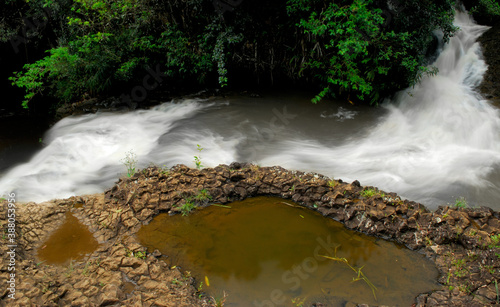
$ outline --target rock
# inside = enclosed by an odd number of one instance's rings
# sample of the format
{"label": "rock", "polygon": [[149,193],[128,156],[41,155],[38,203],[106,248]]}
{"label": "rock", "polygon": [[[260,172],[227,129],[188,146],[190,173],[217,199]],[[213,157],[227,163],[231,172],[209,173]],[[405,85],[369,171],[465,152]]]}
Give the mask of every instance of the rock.
{"label": "rock", "polygon": [[89,306],[90,304],[90,302],[88,298],[84,296],[82,296],[71,302],[71,306],[76,307],[85,306]]}
{"label": "rock", "polygon": [[90,283],[89,279],[83,279],[72,286],[76,289],[88,289],[90,287]]}
{"label": "rock", "polygon": [[102,288],[102,293],[100,296],[99,302],[99,306],[107,306],[115,304],[119,302],[123,297],[121,290],[115,285],[107,285]]}
{"label": "rock", "polygon": [[488,285],[490,286],[484,286],[480,288],[476,291],[476,294],[486,298],[493,301],[497,299],[497,295],[496,290],[493,285]]}
{"label": "rock", "polygon": [[[40,205],[34,203],[19,205],[19,231],[24,234],[18,243],[20,251],[18,260],[20,283],[19,300],[28,304],[54,306],[61,304],[80,306],[111,305],[142,306],[203,306],[203,300],[198,299],[194,288],[189,282],[169,287],[173,279],[184,278],[178,270],[170,270],[164,258],[158,250],[150,254],[144,259],[129,256],[146,249],[137,242],[135,235],[141,224],[146,223],[160,211],[173,213],[183,199],[183,193],[194,196],[200,189],[207,189],[212,197],[212,202],[224,204],[229,201],[259,195],[276,195],[293,200],[304,206],[317,209],[324,216],[345,222],[345,226],[376,236],[390,239],[422,252],[435,261],[440,275],[440,282],[455,289],[451,298],[447,290],[420,295],[419,302],[426,305],[461,305],[472,306],[481,300],[496,302],[496,293],[492,281],[500,278],[498,250],[485,248],[492,243],[491,236],[500,233],[499,213],[487,208],[457,210],[449,207],[442,207],[431,213],[422,205],[406,200],[402,201],[395,193],[385,193],[386,197],[375,197],[359,200],[359,192],[364,189],[357,181],[349,184],[338,181],[334,187],[328,185],[330,179],[320,175],[288,171],[279,167],[258,167],[246,164],[233,164],[212,169],[194,170],[182,165],[172,168],[167,175],[152,167],[136,174],[133,179],[123,178],[104,194],[99,194],[65,200],[57,200]],[[75,274],[66,277],[67,270],[43,265],[37,267],[35,257],[37,245],[61,224],[67,210],[71,210],[100,238],[101,244],[93,254],[83,260],[74,262]],[[453,264],[461,260],[468,277],[456,277]],[[471,294],[457,290],[466,280],[475,292]],[[0,262],[0,281],[8,277],[5,262]],[[126,281],[136,283],[134,290],[125,297]],[[5,209],[0,205],[0,223],[5,221]],[[83,202],[83,206],[79,208],[72,206],[76,200]],[[7,248],[0,245],[0,252],[5,253]],[[1,289],[0,294],[6,295],[6,289]],[[447,281],[448,271],[452,276]]]}
{"label": "rock", "polygon": [[79,291],[70,291],[65,295],[65,299],[69,301],[73,301],[79,298],[83,295],[83,293]]}
{"label": "rock", "polygon": [[140,267],[144,262],[143,260],[133,257],[124,257],[121,262],[121,267],[131,267],[135,269],[136,268]]}
{"label": "rock", "polygon": [[99,291],[99,288],[95,286],[91,286],[90,288],[84,290],[84,292],[83,292],[85,296],[90,297],[95,297]]}
{"label": "rock", "polygon": [[499,101],[500,95],[500,87],[497,85],[500,84],[500,58],[498,52],[500,48],[499,40],[500,34],[500,22],[497,22],[493,27],[482,35],[478,40],[483,48],[483,52],[485,60],[488,65],[488,69],[483,78],[483,80],[479,88],[486,99],[493,100],[495,103]]}

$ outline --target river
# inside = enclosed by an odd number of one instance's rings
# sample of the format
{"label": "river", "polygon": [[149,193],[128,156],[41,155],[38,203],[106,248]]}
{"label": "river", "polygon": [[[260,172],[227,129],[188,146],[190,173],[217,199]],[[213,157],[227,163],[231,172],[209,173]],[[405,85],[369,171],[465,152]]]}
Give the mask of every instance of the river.
{"label": "river", "polygon": [[[311,93],[291,92],[265,92],[259,97],[240,95],[207,99],[184,99],[166,102],[150,109],[130,112],[107,112],[64,118],[47,131],[43,138],[43,147],[35,150],[29,159],[11,150],[8,159],[0,159],[0,194],[14,191],[20,201],[41,201],[78,195],[102,192],[127,172],[122,162],[127,152],[131,151],[137,155],[139,169],[151,164],[170,166],[181,163],[194,167],[194,156],[200,156],[204,167],[212,167],[222,163],[228,164],[234,161],[253,162],[262,166],[279,165],[289,169],[316,172],[346,181],[359,180],[362,185],[372,185],[387,191],[394,191],[404,197],[421,202],[431,208],[454,203],[456,198],[465,197],[470,206],[488,206],[500,211],[500,118],[498,110],[475,91],[487,68],[476,39],[488,28],[474,24],[466,13],[457,13],[455,22],[462,30],[443,47],[434,65],[440,69],[437,76],[424,78],[421,83],[400,93],[377,108],[353,105],[337,101],[324,101],[314,106],[310,101]],[[204,149],[197,152],[197,143]]]}

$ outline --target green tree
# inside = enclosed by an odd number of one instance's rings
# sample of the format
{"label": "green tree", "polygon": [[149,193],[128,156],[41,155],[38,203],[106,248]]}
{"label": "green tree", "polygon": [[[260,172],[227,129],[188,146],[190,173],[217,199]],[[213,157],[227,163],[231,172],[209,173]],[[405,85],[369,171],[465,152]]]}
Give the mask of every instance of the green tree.
{"label": "green tree", "polygon": [[[202,29],[195,29],[200,23],[194,21],[192,27],[190,23],[176,21],[175,14],[169,14],[161,4],[145,0],[74,0],[66,19],[65,35],[60,41],[59,46],[48,51],[49,55],[34,63],[26,64],[23,71],[15,73],[11,80],[16,86],[25,88],[26,94],[22,105],[28,108],[28,103],[35,95],[47,92],[64,102],[69,102],[80,98],[86,94],[95,96],[119,87],[139,74],[137,70],[161,64],[171,80],[195,78],[200,82],[204,81],[206,75],[217,67],[221,85],[227,84],[224,47],[239,40],[239,36],[233,33],[230,27],[224,28],[217,22],[218,18],[212,7],[212,14],[200,15],[186,13],[187,9],[177,15],[184,18],[201,19]],[[200,10],[197,1],[188,1],[189,10],[194,11]],[[168,1],[171,11],[173,2]]]}
{"label": "green tree", "polygon": [[377,1],[369,0],[361,0],[328,2],[309,0],[289,0],[287,8],[289,16],[299,16],[300,20],[297,25],[303,30],[305,35],[311,35],[313,44],[306,60],[303,65],[303,69],[312,71],[324,85],[323,89],[312,101],[317,102],[328,95],[345,94],[349,100],[355,95],[360,101],[368,99],[376,103],[387,94],[418,82],[423,75],[437,73],[436,69],[426,67],[426,53],[432,43],[433,31],[440,28],[443,32],[443,37],[446,41],[456,29],[452,26],[454,1],[423,1],[410,0],[396,4],[393,8],[382,6],[377,7]]}
{"label": "green tree", "polygon": [[[453,24],[454,0],[448,0],[338,0],[334,1],[308,0],[244,1],[237,7],[222,14],[214,8],[212,1],[200,0],[116,0],[35,0],[27,2],[19,0],[5,0],[10,4],[9,11],[35,16],[47,8],[59,12],[53,17],[59,24],[52,33],[52,46],[43,58],[25,65],[23,70],[13,74],[11,83],[26,90],[24,107],[37,95],[49,94],[64,102],[77,100],[84,96],[112,95],[129,85],[141,84],[145,68],[160,65],[168,78],[168,84],[217,84],[222,87],[229,84],[230,76],[241,76],[247,84],[250,71],[254,81],[274,82],[275,76],[298,83],[318,85],[320,89],[314,103],[327,96],[341,95],[351,101],[358,100],[376,102],[396,91],[418,82],[424,75],[437,73],[436,69],[428,68],[428,59],[435,43],[434,30],[441,30],[445,42],[456,30]],[[13,25],[0,25],[0,38],[12,34]],[[481,0],[482,5],[496,11],[493,0]]]}

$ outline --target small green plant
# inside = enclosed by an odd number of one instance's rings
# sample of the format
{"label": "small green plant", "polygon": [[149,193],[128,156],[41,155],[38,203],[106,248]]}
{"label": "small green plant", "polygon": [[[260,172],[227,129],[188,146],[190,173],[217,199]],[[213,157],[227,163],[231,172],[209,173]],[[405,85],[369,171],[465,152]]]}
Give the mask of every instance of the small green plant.
{"label": "small green plant", "polygon": [[211,300],[212,304],[216,307],[223,307],[228,296],[226,292],[224,290],[222,297],[213,297],[212,295]]}
{"label": "small green plant", "polygon": [[137,160],[136,154],[132,151],[130,151],[125,154],[125,158],[120,161],[127,167],[127,175],[128,177],[132,177],[135,173],[136,168]]}
{"label": "small green plant", "polygon": [[328,186],[332,188],[336,188],[334,187],[339,183],[335,180],[332,180],[328,181]]}
{"label": "small green plant", "polygon": [[127,258],[128,257],[134,257],[140,259],[145,259],[146,257],[146,252],[142,251],[134,252],[128,249],[125,249]]}
{"label": "small green plant", "polygon": [[428,237],[426,235],[425,239],[427,247],[428,246],[432,246],[433,244],[432,240]]}
{"label": "small green plant", "polygon": [[213,199],[209,192],[205,189],[201,189],[195,197],[194,197],[197,202],[201,204],[205,204],[212,200]]}
{"label": "small green plant", "polygon": [[187,216],[195,207],[195,203],[192,201],[191,197],[187,197],[186,199],[185,197],[185,202],[184,204],[180,206],[181,213],[183,216]]}
{"label": "small green plant", "polygon": [[[452,274],[451,272],[447,272],[447,277],[446,284],[448,285],[450,282],[451,276],[452,278]],[[453,290],[452,286],[449,286],[452,288],[449,290]]]}
{"label": "small green plant", "polygon": [[194,156],[194,160],[197,169],[200,169],[204,167],[202,164],[201,159],[201,153],[203,149],[198,143],[197,145],[197,149],[199,152],[198,156]]}
{"label": "small green plant", "polygon": [[466,263],[464,259],[457,259],[457,260],[452,262],[452,265],[455,266],[456,270],[454,273],[458,278],[463,277],[469,274],[469,273],[466,267],[465,268],[465,263]]}
{"label": "small green plant", "polygon": [[490,236],[491,242],[492,243],[488,246],[491,250],[491,248],[496,248],[500,247],[499,243],[500,241],[500,234],[496,234],[498,235],[492,235]]}
{"label": "small green plant", "polygon": [[183,281],[188,281],[192,276],[190,271],[186,271],[184,275],[182,277]]}
{"label": "small green plant", "polygon": [[497,304],[500,304],[500,295],[498,286],[496,278],[494,281],[495,283],[495,287],[497,296],[496,298]]}
{"label": "small green plant", "polygon": [[485,269],[491,274],[494,274],[495,272],[495,267],[494,269],[493,265],[485,265],[484,268]]}
{"label": "small green plant", "polygon": [[200,282],[199,286],[197,288],[198,298],[200,298],[200,300],[203,296],[203,282]]}
{"label": "small green plant", "polygon": [[169,176],[170,172],[170,171],[166,165],[163,165],[162,169],[161,167],[161,173],[167,176]]}
{"label": "small green plant", "polygon": [[[193,196],[185,195],[183,196],[184,200],[184,204],[178,206],[180,207],[181,213],[183,216],[187,216],[190,212],[198,206],[201,205],[205,205],[209,203],[213,198],[210,194],[207,189],[201,189],[197,194]],[[227,207],[228,206],[218,205],[223,207]]]}
{"label": "small green plant", "polygon": [[146,257],[146,253],[147,252],[139,251],[135,253],[134,256],[135,257],[139,259],[145,259]]}
{"label": "small green plant", "polygon": [[456,199],[454,206],[457,208],[467,208],[468,206],[468,204],[465,198],[463,197],[459,197],[461,198]]}
{"label": "small green plant", "polygon": [[360,194],[362,197],[369,198],[378,194],[378,192],[374,189],[366,189],[362,191],[361,190]]}
{"label": "small green plant", "polygon": [[173,278],[171,282],[172,284],[176,284],[174,285],[180,284],[180,282],[177,278]]}

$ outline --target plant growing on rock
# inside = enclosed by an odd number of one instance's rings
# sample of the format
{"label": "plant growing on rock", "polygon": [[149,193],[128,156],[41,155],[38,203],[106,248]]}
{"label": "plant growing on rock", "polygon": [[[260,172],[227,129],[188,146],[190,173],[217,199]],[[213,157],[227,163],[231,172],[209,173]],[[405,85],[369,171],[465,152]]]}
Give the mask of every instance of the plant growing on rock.
{"label": "plant growing on rock", "polygon": [[338,183],[337,181],[332,179],[333,180],[328,181],[328,186],[332,188],[335,188]]}
{"label": "plant growing on rock", "polygon": [[146,253],[147,252],[139,251],[135,253],[134,256],[135,257],[139,259],[145,259],[146,257]]}
{"label": "plant growing on rock", "polygon": [[127,167],[127,175],[128,177],[132,177],[135,173],[137,161],[137,157],[135,153],[132,151],[130,151],[125,154],[125,158],[120,161]]}
{"label": "plant growing on rock", "polygon": [[197,149],[199,152],[198,156],[194,156],[194,160],[197,169],[200,169],[204,167],[202,164],[201,159],[201,151],[205,148],[202,148],[198,143],[197,145]]}
{"label": "plant growing on rock", "polygon": [[186,199],[185,197],[185,202],[184,204],[180,206],[181,213],[183,216],[187,216],[195,207],[195,203],[193,202],[191,197],[187,197]]}
{"label": "plant growing on rock", "polygon": [[461,198],[456,199],[454,206],[458,209],[459,208],[467,208],[468,206],[468,204],[465,198],[463,197],[459,197]]}
{"label": "plant growing on rock", "polygon": [[224,290],[222,297],[211,297],[211,303],[216,307],[223,307],[228,296],[226,292]]}
{"label": "plant growing on rock", "polygon": [[165,176],[169,176],[170,172],[170,171],[166,165],[163,165],[162,169],[161,167],[160,169],[162,174],[167,175]]}
{"label": "plant growing on rock", "polygon": [[205,189],[203,189],[199,191],[197,195],[194,197],[197,203],[198,202],[200,204],[206,204],[211,200],[213,199],[209,192]]}
{"label": "plant growing on rock", "polygon": [[203,189],[199,191],[193,196],[192,194],[183,194],[184,204],[177,206],[180,208],[182,216],[187,216],[192,210],[201,205],[205,205],[209,203],[213,198],[210,194],[207,189]]}
{"label": "plant growing on rock", "polygon": [[495,248],[499,248],[500,246],[500,234],[496,234],[498,235],[492,235],[490,236],[491,242],[492,243],[488,246],[490,249]]}
{"label": "plant growing on rock", "polygon": [[376,190],[374,189],[366,189],[362,191],[361,190],[360,194],[362,197],[369,198],[378,194]]}

